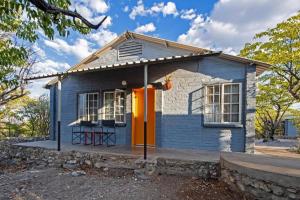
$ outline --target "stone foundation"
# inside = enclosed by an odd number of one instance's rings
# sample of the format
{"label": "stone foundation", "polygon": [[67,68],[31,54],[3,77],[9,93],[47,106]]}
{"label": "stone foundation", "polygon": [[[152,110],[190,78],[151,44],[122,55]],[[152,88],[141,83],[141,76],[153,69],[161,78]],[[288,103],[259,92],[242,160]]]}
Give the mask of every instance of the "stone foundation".
{"label": "stone foundation", "polygon": [[[276,200],[291,200],[300,199],[300,178],[298,177],[281,176],[275,173],[273,174],[269,172],[261,172],[266,174],[263,176],[259,173],[255,174],[252,170],[247,168],[248,167],[235,166],[235,164],[229,162],[221,157],[221,179],[225,182],[230,185],[232,189],[244,193],[246,199]],[[269,180],[266,176],[272,177]]]}
{"label": "stone foundation", "polygon": [[128,173],[143,173],[147,175],[158,174],[163,174],[199,177],[209,179],[215,179],[219,177],[220,171],[219,162],[208,162],[196,160],[184,160],[163,158],[157,157],[150,160],[144,161],[140,156],[115,154],[111,153],[85,152],[74,151],[58,152],[58,151],[35,147],[24,147],[13,145],[9,142],[5,142],[0,142],[0,166],[7,166],[25,164],[28,168],[37,167],[62,167],[70,170],[90,168],[91,169],[107,171],[114,171],[118,172],[122,171]]}

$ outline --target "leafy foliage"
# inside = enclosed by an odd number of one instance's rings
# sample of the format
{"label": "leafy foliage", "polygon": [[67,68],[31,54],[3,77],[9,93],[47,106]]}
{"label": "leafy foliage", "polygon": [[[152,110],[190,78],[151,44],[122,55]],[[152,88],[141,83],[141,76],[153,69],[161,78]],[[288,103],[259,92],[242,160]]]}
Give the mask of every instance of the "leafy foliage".
{"label": "leafy foliage", "polygon": [[11,101],[4,106],[0,111],[0,138],[7,137],[16,137],[21,135],[24,136],[47,136],[49,133],[49,125],[50,121],[49,106],[49,99],[47,95],[43,95],[36,99],[25,96],[20,98],[16,100]]}
{"label": "leafy foliage", "polygon": [[255,36],[255,42],[251,43],[247,43],[243,49],[241,50],[240,55],[257,60],[263,61],[272,64],[270,76],[277,76],[281,81],[280,85],[290,92],[290,93],[296,100],[300,101],[300,13],[296,14],[298,15],[292,17],[281,23],[277,24],[275,28],[269,29],[267,31],[260,33]]}
{"label": "leafy foliage", "polygon": [[257,101],[256,122],[256,128],[261,135],[265,138],[273,139],[276,132],[278,132],[281,126],[282,119],[291,106],[295,101],[291,95],[285,88],[281,86],[282,84],[282,79],[278,79],[278,77],[269,77],[263,76],[260,80],[258,87]]}
{"label": "leafy foliage", "polygon": [[[52,15],[36,8],[30,1],[26,0],[2,0],[0,4],[0,29],[5,32],[15,32],[18,38],[31,42],[35,42],[38,38],[38,30],[42,30],[48,38],[53,39],[56,30],[60,36],[67,36],[69,33],[69,28],[70,28],[83,34],[87,34],[90,30],[89,28],[83,26],[78,26],[72,19],[63,14]],[[67,9],[71,6],[71,2],[68,0],[49,0],[49,4],[50,3],[58,8]],[[81,24],[80,20],[78,23]]]}
{"label": "leafy foliage", "polygon": [[[82,34],[87,34],[91,30],[87,25],[94,26],[75,11],[70,11],[71,4],[70,0],[1,0],[0,3],[0,106],[4,105],[10,101],[23,96],[27,94],[25,90],[26,82],[23,80],[32,73],[31,67],[34,62],[32,58],[33,50],[25,47],[28,46],[39,38],[39,32],[43,32],[46,37],[53,39],[56,33],[61,36],[65,37],[68,36],[71,30],[77,31]],[[103,23],[103,19],[96,27],[98,27]]]}

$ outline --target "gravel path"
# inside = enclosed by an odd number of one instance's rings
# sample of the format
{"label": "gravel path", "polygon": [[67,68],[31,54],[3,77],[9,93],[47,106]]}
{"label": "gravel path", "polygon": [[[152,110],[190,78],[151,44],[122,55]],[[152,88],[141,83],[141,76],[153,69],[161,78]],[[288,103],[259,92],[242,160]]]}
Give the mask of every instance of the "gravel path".
{"label": "gravel path", "polygon": [[0,172],[0,199],[29,200],[35,200],[39,199],[44,200],[57,200],[61,199],[66,200],[75,200],[110,199],[114,200],[123,199],[137,200],[144,199],[175,199],[220,200],[243,199],[240,195],[233,192],[223,182],[217,181],[207,181],[190,178],[174,176],[156,176],[146,180],[140,180],[131,175],[124,176],[120,177],[116,176],[108,176],[102,173],[89,172],[85,175],[76,177],[72,176],[70,172],[59,169],[49,168],[51,169],[30,170],[26,170],[14,172]]}

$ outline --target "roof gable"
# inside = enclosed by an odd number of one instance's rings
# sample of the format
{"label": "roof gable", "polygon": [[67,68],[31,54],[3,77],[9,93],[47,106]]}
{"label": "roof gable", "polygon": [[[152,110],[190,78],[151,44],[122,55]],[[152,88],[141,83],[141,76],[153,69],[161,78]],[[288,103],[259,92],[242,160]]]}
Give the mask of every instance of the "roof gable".
{"label": "roof gable", "polygon": [[[110,42],[74,66],[70,68],[67,72],[97,67],[105,65],[123,64],[128,62],[139,61],[144,59],[148,60],[171,56],[186,56],[192,54],[206,54],[213,53],[213,51],[189,45],[179,43],[163,39],[140,34],[135,33],[127,31]],[[125,44],[131,42],[142,43],[144,52],[128,59],[119,59],[118,52],[119,47]],[[237,56],[222,53],[218,56],[224,59],[230,60],[242,63],[253,64],[257,65],[257,74],[260,74],[267,69],[270,65],[266,63]],[[46,85],[50,85],[56,83],[57,79],[53,79]],[[136,49],[130,49],[130,51],[136,51]]]}
{"label": "roof gable", "polygon": [[[139,42],[143,44],[143,50],[145,51],[142,56],[137,57],[134,59],[128,59],[131,61],[143,58],[148,59],[156,58],[160,57],[180,55],[184,55],[192,53],[195,54],[211,52],[210,50],[200,48],[192,46],[186,45],[171,41],[153,37],[135,33],[127,31],[113,40],[109,43],[80,62],[68,70],[73,70],[85,68],[85,66],[93,62],[95,63],[99,63],[107,65],[108,64],[113,64],[118,63],[118,59],[113,59],[115,63],[101,63],[101,57],[107,56],[107,54],[118,54],[117,50],[122,44],[126,44],[128,42],[133,42],[131,41]],[[95,61],[100,58],[100,62]]]}

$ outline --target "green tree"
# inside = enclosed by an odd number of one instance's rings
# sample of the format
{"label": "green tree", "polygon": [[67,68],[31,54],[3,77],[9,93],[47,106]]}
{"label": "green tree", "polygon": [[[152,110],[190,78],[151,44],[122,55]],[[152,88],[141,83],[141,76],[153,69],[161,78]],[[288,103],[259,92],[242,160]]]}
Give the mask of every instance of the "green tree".
{"label": "green tree", "polygon": [[71,0],[1,0],[0,3],[0,106],[4,105],[10,101],[26,95],[25,87],[27,83],[23,80],[31,73],[30,67],[32,63],[30,60],[30,49],[28,49],[24,43],[34,43],[39,37],[38,30],[42,30],[45,36],[46,36],[52,40],[56,32],[61,36],[68,36],[70,29],[85,34],[89,33],[91,29],[98,29],[107,17],[105,17],[97,24],[95,25],[91,23],[75,11],[71,11]]}
{"label": "green tree", "polygon": [[291,106],[295,101],[291,94],[281,85],[283,80],[276,77],[272,77],[265,76],[261,77],[261,81],[258,85],[257,103],[256,120],[256,130],[260,130],[263,136],[268,139],[273,139],[276,132],[281,126],[282,119]]}
{"label": "green tree", "polygon": [[283,80],[279,84],[283,87],[298,101],[300,100],[300,13],[296,14],[298,15],[292,17],[281,23],[277,24],[275,28],[271,28],[264,32],[257,34],[254,38],[254,42],[245,44],[245,47],[241,50],[240,55],[246,57],[253,59],[263,61],[272,64],[271,71],[268,76],[277,76],[281,80]]}
{"label": "green tree", "polygon": [[20,117],[18,112],[21,109],[25,106],[28,101],[29,97],[27,96],[23,96],[23,97],[10,101],[4,106],[0,107],[0,140],[1,138],[12,137],[16,137],[20,135],[26,135],[26,129],[23,125],[24,123]]}
{"label": "green tree", "polygon": [[29,136],[33,137],[34,136],[47,136],[49,133],[50,116],[49,109],[49,100],[48,96],[44,95],[43,95],[36,99],[28,99],[25,106],[20,109],[19,113],[19,117],[23,122],[23,126],[28,130]]}

